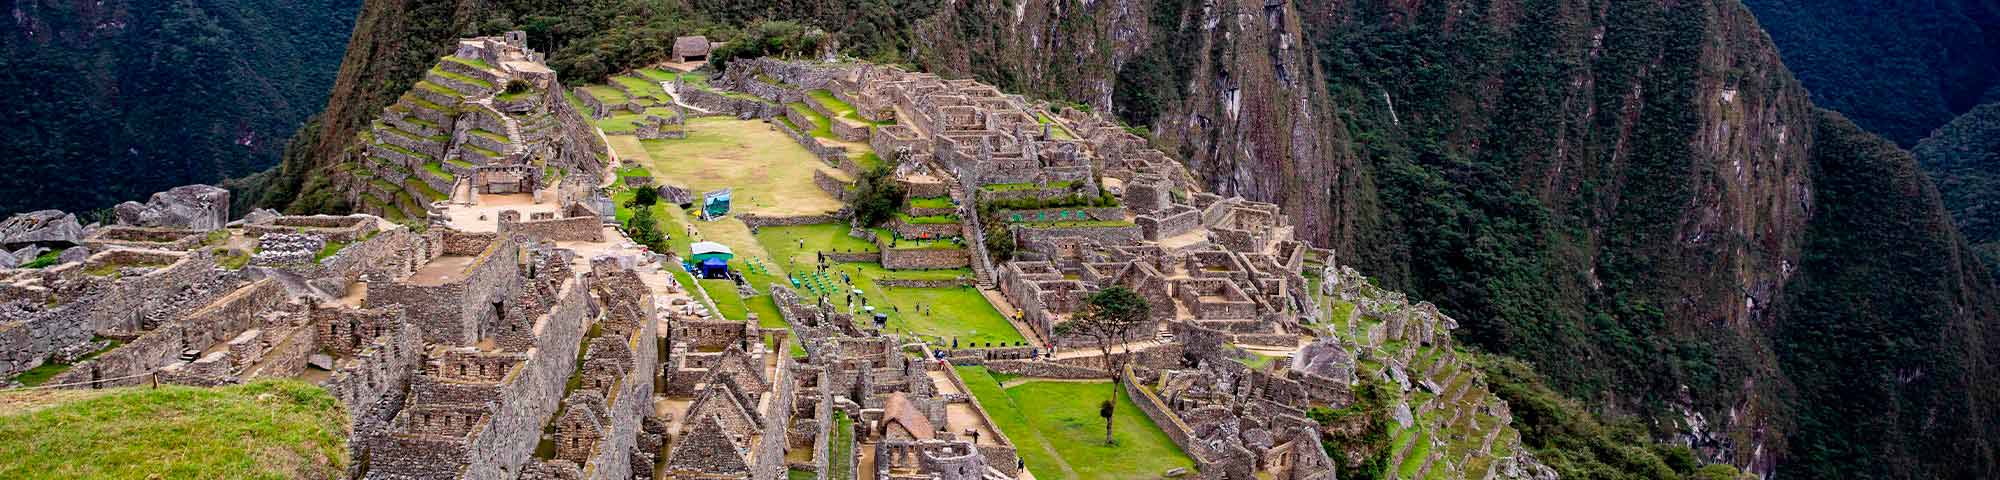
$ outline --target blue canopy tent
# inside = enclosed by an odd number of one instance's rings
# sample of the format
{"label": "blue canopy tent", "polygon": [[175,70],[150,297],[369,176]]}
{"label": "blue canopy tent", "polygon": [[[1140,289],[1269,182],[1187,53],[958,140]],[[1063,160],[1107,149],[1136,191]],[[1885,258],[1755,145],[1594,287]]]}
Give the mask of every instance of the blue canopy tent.
{"label": "blue canopy tent", "polygon": [[728,263],[733,257],[733,252],[728,247],[716,242],[697,242],[690,245],[690,259],[695,262],[697,269],[697,274],[703,278],[726,278],[729,271]]}
{"label": "blue canopy tent", "polygon": [[727,278],[729,269],[726,260],[718,258],[711,258],[700,262],[698,269],[703,278]]}

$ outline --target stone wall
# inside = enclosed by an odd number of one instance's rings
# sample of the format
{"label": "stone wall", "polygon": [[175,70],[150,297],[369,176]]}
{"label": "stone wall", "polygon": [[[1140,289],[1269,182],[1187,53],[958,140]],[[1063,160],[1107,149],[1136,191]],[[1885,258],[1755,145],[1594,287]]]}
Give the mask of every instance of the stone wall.
{"label": "stone wall", "polygon": [[1046,362],[1027,360],[994,360],[985,362],[986,367],[995,372],[1019,375],[1030,377],[1064,379],[1108,379],[1112,377],[1101,368],[1077,366]]}
{"label": "stone wall", "polygon": [[965,248],[919,248],[909,249],[887,248],[880,251],[880,262],[885,269],[942,269],[966,267],[970,264],[970,259]]}
{"label": "stone wall", "polygon": [[364,308],[379,308],[399,303],[409,310],[409,317],[421,327],[427,341],[450,345],[468,345],[478,341],[501,313],[496,305],[504,304],[508,292],[514,291],[519,282],[518,265],[513,241],[502,241],[483,244],[475,240],[481,236],[448,232],[442,236],[446,253],[460,255],[476,246],[481,249],[461,280],[438,285],[420,285],[401,282],[377,282],[370,285]]}
{"label": "stone wall", "polygon": [[1073,227],[1028,225],[1017,224],[1009,229],[1017,236],[1017,244],[1032,250],[1034,245],[1043,245],[1053,238],[1076,237],[1096,241],[1104,245],[1124,245],[1137,243],[1143,236],[1137,225],[1109,226],[1077,226]]}
{"label": "stone wall", "polygon": [[865,263],[880,262],[882,257],[881,252],[822,252],[830,262],[855,263]]}
{"label": "stone wall", "polygon": [[901,217],[893,217],[888,221],[886,226],[900,237],[913,239],[922,238],[945,238],[962,236],[964,226],[959,223],[912,223],[904,221]]}
{"label": "stone wall", "polygon": [[1004,210],[999,213],[999,217],[1010,223],[1021,222],[1052,221],[1069,221],[1087,218],[1096,221],[1117,221],[1125,219],[1126,211],[1123,207],[1076,207],[1072,208],[1054,208],[1019,210]]}
{"label": "stone wall", "polygon": [[830,166],[841,168],[845,164],[852,164],[845,147],[825,145],[807,133],[796,129],[790,124],[784,122],[772,121],[773,126],[813,154],[818,159]]}
{"label": "stone wall", "polygon": [[1189,209],[1175,213],[1165,213],[1164,216],[1158,215],[1148,215],[1139,217],[1134,221],[1141,229],[1146,239],[1156,241],[1181,235],[1198,229],[1201,225],[1201,211]]}
{"label": "stone wall", "polygon": [[[787,226],[810,225],[841,222],[842,218],[838,214],[815,215],[780,216],[768,216],[749,213],[737,214],[737,218],[745,223],[747,227],[756,228],[775,226]],[[815,175],[819,175],[818,170]]]}
{"label": "stone wall", "polygon": [[1195,431],[1149,390],[1141,386],[1141,382],[1127,369],[1121,384],[1135,404],[1153,423],[1157,425],[1168,435],[1170,439],[1196,462],[1198,478],[1212,478],[1220,480],[1226,478],[1210,472],[1219,472],[1223,470],[1211,457],[1206,446],[1196,441]]}
{"label": "stone wall", "polygon": [[753,478],[760,480],[782,480],[786,478],[785,451],[788,443],[785,435],[773,432],[784,432],[790,423],[797,394],[797,384],[795,362],[790,355],[778,355],[777,376],[769,401],[761,416],[764,422],[761,431],[767,433],[760,437],[758,444],[752,446],[755,463],[752,467]]}
{"label": "stone wall", "polygon": [[[634,451],[639,437],[642,419],[653,414],[652,393],[659,368],[658,351],[655,341],[658,337],[658,321],[639,321],[639,327],[624,341],[634,356],[631,368],[623,374],[616,392],[610,400],[611,425],[605,439],[598,443],[596,454],[584,468],[584,478],[595,480],[623,480],[633,478],[631,456]],[[650,302],[651,296],[630,300]]]}
{"label": "stone wall", "polygon": [[697,108],[745,119],[767,119],[782,115],[786,107],[764,101],[731,96],[701,88],[680,88],[677,93],[683,102]]}
{"label": "stone wall", "polygon": [[[384,433],[403,399],[403,386],[408,384],[410,375],[417,371],[422,347],[421,332],[412,325],[398,321],[388,325],[384,334],[376,337],[361,349],[342,359],[339,367],[321,386],[341,401],[349,414],[353,433],[350,438],[365,439]],[[402,319],[398,311],[395,320]]]}
{"label": "stone wall", "polygon": [[842,181],[838,179],[834,178],[823,170],[814,169],[813,181],[820,190],[837,199],[848,200],[849,193],[847,189],[853,185],[851,182]]}
{"label": "stone wall", "polygon": [[523,235],[536,239],[550,241],[603,242],[603,228],[601,217],[594,216],[575,216],[557,219],[514,221],[500,221],[498,229],[501,234],[506,236]]}
{"label": "stone wall", "polygon": [[260,327],[261,314],[273,309],[287,300],[282,284],[272,279],[265,279],[236,290],[216,301],[141,336],[126,345],[79,364],[51,380],[52,384],[92,382],[91,388],[99,388],[138,385],[150,381],[143,376],[165,366],[177,363],[184,349],[201,350],[230,340],[250,329]]}
{"label": "stone wall", "polygon": [[876,282],[878,286],[890,288],[954,288],[971,286],[975,283],[969,278],[956,278],[954,279],[880,279]]}

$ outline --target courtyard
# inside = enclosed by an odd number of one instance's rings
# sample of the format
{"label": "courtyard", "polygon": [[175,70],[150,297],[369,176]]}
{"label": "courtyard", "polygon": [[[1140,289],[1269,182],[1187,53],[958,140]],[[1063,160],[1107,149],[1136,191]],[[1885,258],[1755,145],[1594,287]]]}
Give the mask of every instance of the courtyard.
{"label": "courtyard", "polygon": [[[983,366],[962,366],[955,369],[995,423],[1014,444],[1027,469],[1040,480],[1076,480],[1156,478],[1172,468],[1194,469],[1194,462],[1115,385],[1107,381],[1069,381],[1025,378],[993,373]],[[1098,415],[1099,403],[1115,393],[1117,398],[1113,419],[1113,444],[1104,443],[1104,419]]]}

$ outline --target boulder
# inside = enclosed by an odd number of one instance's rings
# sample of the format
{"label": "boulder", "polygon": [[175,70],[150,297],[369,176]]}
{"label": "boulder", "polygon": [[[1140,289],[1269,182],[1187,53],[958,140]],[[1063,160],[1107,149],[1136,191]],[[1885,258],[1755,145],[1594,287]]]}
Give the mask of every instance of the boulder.
{"label": "boulder", "polygon": [[9,252],[0,251],[0,269],[15,268],[25,262],[23,262]]}
{"label": "boulder", "polygon": [[79,246],[66,249],[59,254],[58,261],[59,264],[77,263],[85,262],[92,253],[89,248]]}
{"label": "boulder", "polygon": [[225,227],[228,222],[230,197],[229,190],[207,185],[187,185],[154,194],[146,205],[128,201],[113,207],[118,223],[131,226],[198,230],[213,230]]}
{"label": "boulder", "polygon": [[251,210],[243,219],[244,223],[249,224],[267,224],[283,215],[276,211],[268,209],[259,208]]}
{"label": "boulder", "polygon": [[11,255],[15,257],[18,262],[25,263],[34,261],[38,257],[48,250],[35,245],[29,245],[11,252]]}
{"label": "boulder", "polygon": [[83,237],[83,228],[74,215],[57,210],[40,211],[18,214],[0,223],[0,247],[12,249],[31,244],[47,245],[52,244],[75,244]]}
{"label": "boulder", "polygon": [[308,357],[308,364],[315,368],[329,371],[334,370],[336,366],[332,357],[323,353],[314,353]]}

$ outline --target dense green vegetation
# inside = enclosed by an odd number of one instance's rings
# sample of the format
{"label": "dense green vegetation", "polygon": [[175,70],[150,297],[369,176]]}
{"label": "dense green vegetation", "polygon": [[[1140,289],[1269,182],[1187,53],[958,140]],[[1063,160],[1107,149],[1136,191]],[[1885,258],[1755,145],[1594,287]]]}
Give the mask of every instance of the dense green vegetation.
{"label": "dense green vegetation", "polygon": [[1515,419],[1514,426],[1521,432],[1523,444],[1565,479],[1678,479],[1691,474],[1698,465],[1690,449],[1652,442],[1643,427],[1631,422],[1606,426],[1584,406],[1544,386],[1539,375],[1525,363],[1505,357],[1483,356],[1475,360],[1484,372],[1492,393],[1507,401]]}
{"label": "dense green vegetation", "polygon": [[1864,128],[1907,147],[1928,136],[1931,131],[1978,104],[2000,101],[2000,4],[1985,0],[1949,0],[1925,2],[1886,2],[1859,0],[1745,0],[1778,47],[1786,64],[1811,91],[1818,106],[1839,111]]}
{"label": "dense green vegetation", "polygon": [[[1416,23],[1354,22],[1317,40],[1336,102],[1345,106],[1341,119],[1363,147],[1380,211],[1362,225],[1352,261],[1391,287],[1434,302],[1462,320],[1456,335],[1473,344],[1535,360],[1557,384],[1576,394],[1617,391],[1643,411],[1664,413],[1664,401],[1683,384],[1708,394],[1722,387],[1712,366],[1717,360],[1697,342],[1668,335],[1655,273],[1676,267],[1654,250],[1671,232],[1690,192],[1686,158],[1696,118],[1688,108],[1706,16],[1700,8],[1669,9],[1651,2],[1614,0],[1606,24],[1621,25],[1604,36],[1604,56],[1590,62],[1578,26],[1556,17],[1530,17],[1509,29],[1467,11],[1450,33],[1438,27],[1444,6],[1425,7]],[[1637,84],[1646,94],[1635,121],[1604,115],[1588,126],[1568,123],[1578,106],[1557,100],[1568,78],[1586,74],[1607,85]],[[1626,142],[1622,169],[1594,168],[1575,173],[1584,187],[1571,194],[1546,192],[1513,179],[1542,177],[1555,161],[1609,162],[1618,141]],[[1600,248],[1604,264],[1595,266],[1604,288],[1585,294],[1573,275],[1591,260],[1577,255]],[[1590,100],[1602,111],[1622,110],[1629,88],[1600,88]],[[1546,159],[1558,138],[1593,145],[1576,159]],[[1488,91],[1497,104],[1468,112],[1458,99],[1466,91]],[[1469,132],[1466,115],[1490,116],[1491,129]],[[1578,129],[1612,132],[1629,127],[1635,138],[1577,133]],[[1389,116],[1382,90],[1393,92],[1400,122]],[[1457,136],[1481,135],[1485,148],[1465,148]],[[1396,14],[1385,6],[1368,6],[1363,18]],[[1633,178],[1620,192],[1590,187]],[[1616,211],[1599,210],[1614,198]],[[1594,229],[1605,243],[1592,245]]]}
{"label": "dense green vegetation", "polygon": [[1819,120],[1814,139],[1813,200],[1820,212],[1808,227],[1799,273],[1787,287],[1786,320],[1778,326],[1777,357],[1798,391],[1793,407],[1797,432],[1790,437],[1792,457],[1785,467],[1807,478],[1989,478],[2000,460],[2000,385],[1990,378],[1995,352],[1982,335],[1998,323],[1991,277],[1956,236],[1922,173],[1905,152],[1828,111]]}
{"label": "dense green vegetation", "polygon": [[1,91],[8,96],[0,133],[0,199],[0,216],[36,209],[55,208],[76,212],[108,207],[120,201],[143,200],[151,193],[190,183],[210,183],[267,169],[277,163],[284,139],[324,105],[360,0],[276,0],[150,1],[115,0],[103,2],[10,2],[14,27],[0,36]]}
{"label": "dense green vegetation", "polygon": [[1945,208],[1950,211],[1955,224],[1992,272],[2000,275],[2000,101],[1976,108],[1941,128],[1936,134],[1918,144],[1912,152],[1937,186]]}
{"label": "dense green vegetation", "polygon": [[0,477],[25,479],[60,478],[255,478],[259,479],[332,478],[342,476],[347,458],[345,431],[347,422],[338,401],[319,387],[293,381],[262,381],[244,385],[215,388],[178,387],[116,389],[72,396],[34,392],[0,394],[30,403],[39,402],[32,396],[45,395],[59,403],[31,408],[25,413],[0,413]]}

